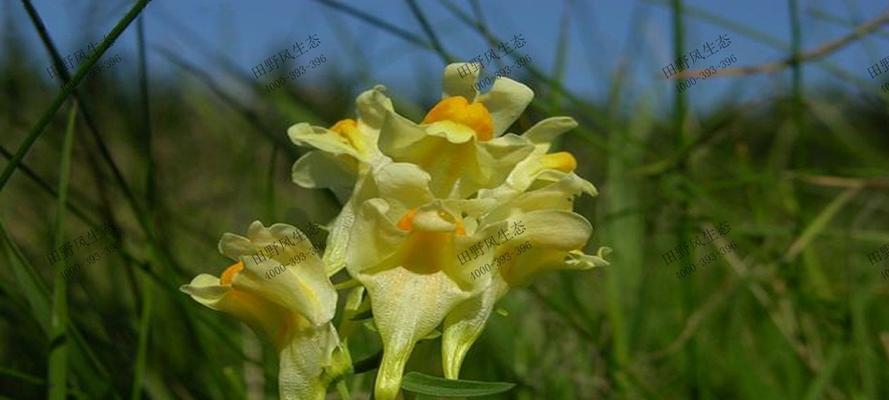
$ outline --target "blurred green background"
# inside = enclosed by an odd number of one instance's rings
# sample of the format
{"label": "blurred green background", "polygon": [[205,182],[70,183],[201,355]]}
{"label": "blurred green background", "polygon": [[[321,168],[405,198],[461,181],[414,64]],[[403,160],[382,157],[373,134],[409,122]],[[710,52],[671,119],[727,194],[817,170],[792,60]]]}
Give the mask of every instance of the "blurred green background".
{"label": "blurred green background", "polygon": [[[611,266],[587,272],[559,272],[540,276],[530,287],[510,292],[464,363],[463,379],[515,382],[517,386],[499,399],[889,399],[888,256],[870,256],[889,243],[889,148],[886,80],[880,61],[889,55],[886,4],[848,1],[710,3],[698,2],[483,2],[479,1],[269,2],[149,2],[35,2],[0,3],[2,44],[0,55],[0,167],[11,172],[0,188],[0,393],[3,398],[141,398],[170,399],[273,398],[277,396],[275,352],[235,320],[203,308],[177,289],[200,272],[219,274],[229,263],[215,248],[222,232],[243,233],[251,221],[326,224],[338,213],[341,199],[326,191],[303,189],[290,182],[290,166],[306,149],[289,144],[285,129],[297,121],[326,126],[354,115],[354,96],[376,83],[387,85],[398,111],[418,122],[440,96],[441,70],[447,62],[467,60],[523,33],[532,62],[508,75],[534,88],[536,99],[510,131],[521,132],[548,116],[569,115],[581,124],[556,146],[578,158],[578,173],[599,187],[599,197],[579,199],[575,208],[596,226],[587,250],[611,246]],[[730,36],[738,70],[702,80],[680,94],[674,80],[664,79],[663,67],[721,35]],[[267,85],[291,69],[283,67],[257,79],[251,70],[266,58],[314,33],[323,43],[299,62],[325,54],[325,64],[267,94]],[[100,41],[121,20],[122,33],[72,93],[62,93],[63,77],[49,75],[51,47],[63,58]],[[50,260],[52,250],[107,223],[117,234],[71,256],[81,269],[67,274]],[[421,342],[406,370],[441,375],[438,339]],[[726,234],[673,261],[664,254],[718,226],[728,227]],[[374,356],[381,346],[372,331],[349,345],[355,361]],[[374,376],[372,368],[347,380],[353,399],[369,399]],[[69,373],[67,388],[50,388],[50,366],[63,364]],[[486,67],[488,74],[515,61],[505,58]],[[63,327],[68,338],[53,340]]]}

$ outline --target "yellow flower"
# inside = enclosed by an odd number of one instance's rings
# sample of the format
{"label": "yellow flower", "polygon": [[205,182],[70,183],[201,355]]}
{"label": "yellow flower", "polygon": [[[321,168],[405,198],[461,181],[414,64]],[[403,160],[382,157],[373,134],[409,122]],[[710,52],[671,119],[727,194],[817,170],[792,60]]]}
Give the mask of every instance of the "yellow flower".
{"label": "yellow flower", "polygon": [[[366,288],[385,353],[376,380],[375,399],[393,400],[398,394],[405,365],[416,342],[443,324],[443,360],[446,377],[457,378],[464,356],[482,330],[496,302],[512,288],[529,282],[538,272],[555,269],[585,269],[605,264],[605,248],[595,256],[582,253],[593,228],[585,218],[573,212],[573,197],[582,193],[597,194],[594,186],[574,173],[578,161],[568,152],[549,153],[553,138],[577,126],[573,118],[557,117],[541,121],[521,135],[506,132],[533,99],[533,92],[526,86],[506,78],[497,78],[489,92],[482,94],[475,89],[476,71],[467,78],[458,76],[464,64],[452,64],[445,67],[442,100],[430,109],[420,124],[397,114],[376,89],[362,95],[372,107],[357,121],[342,121],[312,137],[304,127],[291,129],[291,136],[297,144],[317,139],[312,145],[334,157],[347,157],[356,164],[354,178],[331,181],[352,191],[348,201],[334,222],[324,259],[330,275],[343,267]],[[295,181],[319,186],[319,179],[333,169],[333,164],[308,159],[298,166],[314,174],[311,182],[294,174]],[[495,240],[508,229],[516,229],[513,239]]]}
{"label": "yellow flower", "polygon": [[528,190],[536,182],[555,182],[561,180],[564,176],[569,175],[577,178],[576,182],[582,191],[592,196],[597,196],[596,188],[589,182],[580,178],[573,172],[577,166],[577,161],[571,153],[567,152],[548,153],[555,138],[577,126],[576,121],[569,117],[552,117],[535,124],[521,136],[534,144],[534,150],[513,169],[502,185],[491,189],[483,189],[479,191],[479,198],[492,198],[498,201],[506,201]]}
{"label": "yellow flower", "polygon": [[245,237],[229,233],[224,234],[219,244],[219,251],[236,262],[225,270],[219,278],[208,274],[201,274],[180,289],[195,300],[212,309],[230,314],[241,320],[271,342],[279,353],[279,387],[282,399],[323,399],[329,383],[344,372],[343,364],[348,362],[348,353],[340,347],[337,334],[331,322],[336,308],[337,294],[326,274],[321,260],[314,254],[311,244],[297,228],[284,224],[275,224],[268,228],[256,221],[251,224]]}
{"label": "yellow flower", "polygon": [[[303,123],[295,124],[288,129],[288,135],[295,144],[315,147],[318,151],[310,151],[295,162],[292,169],[292,178],[295,183],[307,188],[329,188],[341,198],[348,198],[357,181],[371,166],[390,161],[378,150],[377,143],[380,128],[387,114],[393,112],[393,107],[390,99],[384,95],[385,87],[377,84],[373,89],[363,92],[356,100],[358,120],[346,119],[339,121],[328,129]],[[327,228],[329,231],[323,259],[330,277],[344,267],[344,253],[349,243],[348,232],[354,219],[353,208],[347,203],[340,214]]]}
{"label": "yellow flower", "polygon": [[463,63],[448,65],[445,69],[443,83],[443,99],[428,112],[422,123],[417,124],[393,112],[388,113],[379,133],[379,146],[381,151],[395,161],[417,164],[431,175],[431,190],[438,197],[466,198],[480,189],[496,187],[501,184],[516,164],[528,156],[533,150],[533,144],[526,139],[506,131],[521,114],[533,97],[533,93],[527,86],[507,78],[498,78],[488,93],[480,94],[474,87],[476,76],[461,78],[459,71]]}
{"label": "yellow flower", "polygon": [[293,163],[292,178],[295,183],[307,188],[330,188],[340,195],[347,197],[359,176],[371,165],[380,161],[383,157],[377,146],[377,139],[380,128],[387,113],[393,110],[391,100],[384,95],[385,87],[377,84],[373,89],[363,92],[356,100],[358,119],[346,119],[339,121],[328,129],[303,123],[295,124],[288,129],[288,135],[295,144],[311,146],[319,150],[309,152]]}
{"label": "yellow flower", "polygon": [[475,271],[472,275],[490,277],[490,282],[481,293],[460,304],[447,316],[442,333],[442,347],[443,369],[447,378],[457,379],[462,361],[471,346],[479,336],[497,301],[505,295],[509,289],[528,283],[539,272],[562,269],[587,269],[608,264],[603,257],[611,250],[602,247],[596,255],[587,255],[581,251],[591,235],[592,228],[588,221],[580,215],[571,211],[575,195],[587,191],[591,184],[573,174],[564,174],[561,179],[537,189],[519,195],[484,214],[477,224],[484,231],[491,231],[489,227],[506,225],[522,229],[513,231],[518,234],[510,240],[497,246],[493,255],[493,267]]}
{"label": "yellow flower", "polygon": [[375,323],[382,338],[384,353],[377,377],[375,396],[379,400],[395,399],[399,389],[404,366],[416,342],[437,328],[451,309],[483,288],[486,280],[472,280],[469,272],[486,262],[484,257],[461,265],[455,256],[479,240],[481,233],[469,235],[460,215],[485,207],[485,201],[436,199],[428,188],[430,176],[413,164],[391,163],[374,169],[356,188],[356,195],[376,195],[361,202],[350,235],[359,245],[349,246],[346,263],[349,273],[366,287],[371,300]]}

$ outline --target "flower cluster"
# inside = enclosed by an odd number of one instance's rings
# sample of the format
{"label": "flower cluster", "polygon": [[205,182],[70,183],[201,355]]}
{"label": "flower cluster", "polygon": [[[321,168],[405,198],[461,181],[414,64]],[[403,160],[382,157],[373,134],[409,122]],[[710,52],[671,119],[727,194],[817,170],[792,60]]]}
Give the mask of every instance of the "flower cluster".
{"label": "flower cluster", "polygon": [[[220,244],[221,251],[238,262],[217,277],[200,275],[182,289],[206,306],[236,315],[271,339],[281,351],[281,398],[322,399],[328,384],[346,372],[348,329],[341,327],[339,335],[330,323],[336,310],[336,292],[328,278],[344,269],[359,285],[349,297],[346,308],[369,300],[375,324],[383,344],[383,356],[376,379],[375,399],[388,400],[397,398],[405,365],[416,343],[440,328],[442,335],[442,363],[446,378],[457,379],[464,356],[481,333],[498,300],[512,288],[528,283],[538,272],[559,269],[586,269],[607,264],[603,247],[594,256],[583,252],[592,231],[589,221],[572,211],[574,198],[583,193],[596,196],[595,186],[575,174],[576,160],[569,152],[549,153],[553,139],[577,126],[569,116],[544,119],[520,135],[507,132],[534,97],[527,86],[507,78],[498,78],[486,94],[475,89],[478,71],[471,70],[472,79],[463,79],[467,64],[452,64],[445,67],[442,98],[419,124],[397,113],[381,85],[357,96],[357,119],[344,119],[327,128],[300,123],[287,129],[294,144],[315,148],[293,164],[292,181],[306,188],[329,188],[346,201],[340,213],[328,226],[327,245],[321,259],[311,253],[306,261],[287,264],[288,259],[302,250],[297,243],[257,263],[250,255],[297,229],[280,223],[267,228],[255,221],[245,238],[227,233]],[[505,241],[479,252],[478,244],[520,225],[522,241]],[[499,267],[481,276],[471,273],[496,260]],[[269,281],[262,276],[277,266],[278,277]],[[523,252],[512,250],[522,244]]]}

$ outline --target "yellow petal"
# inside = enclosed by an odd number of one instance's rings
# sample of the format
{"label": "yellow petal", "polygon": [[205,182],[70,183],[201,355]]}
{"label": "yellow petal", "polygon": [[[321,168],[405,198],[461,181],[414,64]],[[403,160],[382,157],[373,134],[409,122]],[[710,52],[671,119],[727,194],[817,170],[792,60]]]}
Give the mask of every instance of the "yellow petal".
{"label": "yellow petal", "polygon": [[306,188],[327,188],[343,190],[350,193],[357,179],[359,168],[357,160],[351,157],[341,155],[339,156],[320,151],[310,151],[298,159],[292,166],[291,176],[294,183]]}
{"label": "yellow petal", "polygon": [[533,143],[537,148],[534,153],[544,154],[549,151],[553,141],[562,134],[578,126],[577,122],[573,118],[567,117],[552,117],[543,120],[537,123],[521,135]]}
{"label": "yellow petal", "polygon": [[[479,198],[494,198],[501,202],[505,202],[527,193],[532,187],[536,190],[544,190],[548,192],[560,192],[563,199],[568,199],[580,193],[586,193],[594,197],[598,194],[596,188],[589,182],[570,171],[576,166],[576,162],[570,154],[555,153],[544,155],[532,155],[518,164],[506,179],[504,184],[489,190],[482,190],[479,194]],[[568,202],[569,208],[572,203]]]}
{"label": "yellow petal", "polygon": [[[588,221],[578,214],[569,211],[559,210],[541,210],[514,215],[514,222],[521,223],[524,227],[524,232],[514,237],[507,246],[512,249],[512,259],[497,269],[501,277],[512,287],[520,286],[526,283],[538,272],[549,269],[564,268],[564,260],[570,251],[582,248],[586,243],[592,232],[592,228]],[[519,247],[524,243],[529,244],[522,253],[518,255]]]}
{"label": "yellow petal", "polygon": [[426,126],[425,130],[410,121],[393,114],[384,124],[380,134],[380,149],[395,161],[412,163],[419,166],[431,176],[430,190],[439,198],[456,197],[465,198],[481,188],[492,188],[502,183],[513,168],[533,151],[533,145],[526,139],[510,134],[486,141],[478,141],[472,140],[471,130],[463,125],[449,120],[435,122]]}
{"label": "yellow petal", "polygon": [[385,95],[386,87],[382,85],[377,85],[370,90],[368,90],[359,95],[356,100],[357,111],[360,117],[358,121],[364,124],[370,129],[364,132],[370,134],[374,130],[379,130],[387,114],[394,111],[391,100]]}
{"label": "yellow petal", "polygon": [[573,172],[577,166],[577,161],[571,153],[567,152],[559,152],[548,154],[540,157],[540,162],[543,168],[558,170],[564,172]]}
{"label": "yellow petal", "polygon": [[532,90],[525,85],[505,77],[497,77],[490,91],[479,96],[474,100],[483,104],[489,112],[491,116],[493,124],[493,136],[500,136],[515,122],[533,98],[534,94]]}
{"label": "yellow petal", "polygon": [[223,254],[243,263],[244,268],[233,277],[232,286],[240,291],[248,292],[266,301],[274,303],[306,318],[314,325],[320,325],[331,320],[335,311],[336,301],[336,292],[328,278],[323,263],[304,234],[295,227],[284,224],[275,224],[267,228],[256,220],[248,229],[247,238],[232,234],[224,234],[219,247]]}
{"label": "yellow petal", "polygon": [[357,152],[362,153],[366,152],[367,147],[358,128],[358,122],[353,119],[344,119],[335,123],[330,129],[332,131],[340,135],[343,141],[353,147]]}
{"label": "yellow petal", "polygon": [[299,123],[288,128],[287,134],[293,143],[302,146],[306,145],[311,146],[328,153],[335,155],[347,155],[361,160],[365,159],[365,154],[360,152],[347,140],[340,134],[328,129],[322,127],[312,126],[306,123]]}
{"label": "yellow petal", "polygon": [[454,63],[448,65],[445,69],[442,83],[443,89],[443,97],[461,96],[472,102],[479,93],[475,86],[481,69],[471,63]]}
{"label": "yellow petal", "polygon": [[180,290],[188,294],[196,301],[209,308],[229,314],[245,323],[280,349],[287,345],[290,332],[297,323],[294,322],[302,318],[298,315],[275,303],[267,300],[251,292],[235,289],[228,285],[222,285],[217,278],[207,274],[202,274],[193,279],[191,283],[182,286]]}
{"label": "yellow petal", "polygon": [[336,332],[331,323],[327,323],[321,329],[308,329],[297,332],[290,344],[279,351],[279,369],[278,374],[279,398],[283,400],[321,400],[325,399],[327,388],[330,382],[330,377],[324,376],[325,366],[331,364],[332,355],[339,342]]}
{"label": "yellow petal", "polygon": [[494,280],[491,287],[486,288],[482,293],[461,303],[449,313],[443,323],[442,344],[442,360],[445,377],[449,379],[458,379],[461,366],[466,354],[481,334],[496,303],[508,290],[508,286],[501,280]]}
{"label": "yellow petal", "polygon": [[459,303],[469,297],[469,293],[462,290],[442,271],[434,273],[417,273],[404,268],[395,268],[373,274],[364,275],[360,278],[367,288],[373,307],[374,319],[382,339],[384,354],[377,376],[375,394],[376,398],[382,400],[392,400],[396,398],[401,382],[404,367],[416,342],[429,334],[439,325],[450,310]]}

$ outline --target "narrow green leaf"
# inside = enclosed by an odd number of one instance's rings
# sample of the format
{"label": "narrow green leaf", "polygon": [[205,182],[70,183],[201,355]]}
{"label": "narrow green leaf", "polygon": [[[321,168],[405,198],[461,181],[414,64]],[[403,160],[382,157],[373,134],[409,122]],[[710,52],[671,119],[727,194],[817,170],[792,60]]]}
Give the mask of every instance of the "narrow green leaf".
{"label": "narrow green leaf", "polygon": [[793,261],[804,248],[821,232],[827,228],[828,224],[842,209],[847,204],[860,192],[863,186],[859,185],[848,189],[833,199],[812,221],[788,249],[783,258],[787,262]]}
{"label": "narrow green leaf", "polygon": [[415,393],[429,395],[449,397],[472,397],[492,395],[505,392],[513,388],[516,384],[505,382],[492,382],[465,380],[452,380],[423,374],[416,372],[410,372],[404,376],[402,384],[403,389]]}
{"label": "narrow green leaf", "polygon": [[[24,256],[21,250],[6,230],[0,220],[0,246],[6,254],[16,280],[20,286],[31,308],[31,313],[38,322],[44,334],[49,338],[51,334],[50,323],[51,306],[50,293],[33,266]],[[71,359],[74,366],[73,370],[86,374],[91,374],[99,379],[85,380],[81,381],[89,393],[101,393],[109,387],[110,374],[107,369],[97,357],[84,337],[69,320],[67,328],[71,338],[75,346]]]}
{"label": "narrow green leaf", "polygon": [[[153,232],[156,215],[155,174],[155,166],[152,151],[152,133],[149,103],[148,82],[148,75],[146,62],[144,17],[139,17],[136,28],[138,55],[140,103],[142,110],[142,137],[146,160],[145,190],[149,225]],[[151,281],[152,276],[143,272],[140,276],[142,302],[135,362],[133,370],[133,382],[131,390],[131,399],[137,400],[141,398],[147,361],[147,350],[149,341],[154,298],[154,286]],[[151,252],[152,259],[157,259],[154,248]]]}
{"label": "narrow green leaf", "polygon": [[141,11],[150,0],[139,0],[118,23],[96,49],[79,68],[70,81],[66,83],[47,110],[43,114],[38,122],[30,131],[27,136],[3,171],[0,175],[0,192],[5,185],[33,144],[45,130],[58,110],[99,59],[130,23]]}
{"label": "narrow green leaf", "polygon": [[[69,264],[63,261],[59,263],[55,270],[53,286],[53,296],[51,324],[51,345],[48,363],[49,399],[65,399],[67,394],[68,360],[67,320],[68,316],[66,269]],[[64,240],[64,220],[65,216],[71,157],[77,112],[77,105],[75,100],[71,105],[68,117],[63,144],[60,166],[59,186],[59,192],[53,244],[55,249],[60,248]]]}

